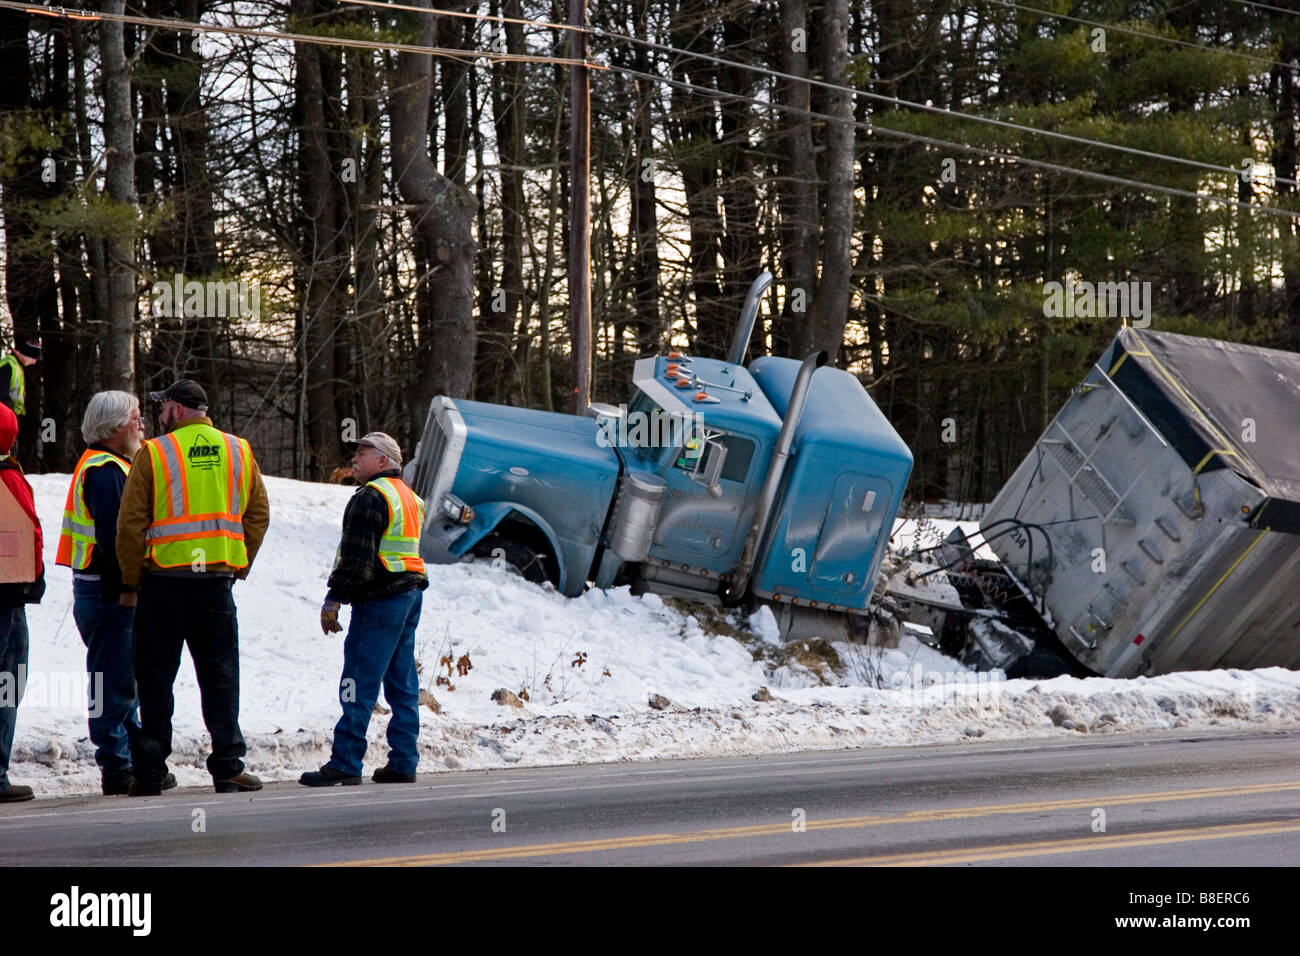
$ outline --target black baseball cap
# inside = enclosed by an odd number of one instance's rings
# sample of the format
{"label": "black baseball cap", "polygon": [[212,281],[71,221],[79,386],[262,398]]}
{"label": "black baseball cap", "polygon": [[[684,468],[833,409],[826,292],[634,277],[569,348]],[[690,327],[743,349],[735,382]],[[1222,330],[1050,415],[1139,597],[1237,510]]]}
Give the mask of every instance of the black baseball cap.
{"label": "black baseball cap", "polygon": [[169,400],[175,401],[185,407],[200,411],[206,410],[208,406],[206,393],[202,387],[192,380],[184,379],[176,382],[165,390],[156,392],[150,392],[148,397],[151,402],[159,403]]}

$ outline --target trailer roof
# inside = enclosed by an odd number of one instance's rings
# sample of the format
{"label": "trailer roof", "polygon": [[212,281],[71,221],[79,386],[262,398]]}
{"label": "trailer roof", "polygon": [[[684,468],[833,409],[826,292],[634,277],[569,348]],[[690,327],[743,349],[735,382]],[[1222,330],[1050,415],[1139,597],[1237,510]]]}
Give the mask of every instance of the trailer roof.
{"label": "trailer roof", "polygon": [[1269,509],[1273,525],[1300,524],[1300,416],[1300,354],[1173,333],[1123,327],[1099,365],[1163,435],[1195,473],[1229,468],[1281,503],[1291,503],[1292,507]]}

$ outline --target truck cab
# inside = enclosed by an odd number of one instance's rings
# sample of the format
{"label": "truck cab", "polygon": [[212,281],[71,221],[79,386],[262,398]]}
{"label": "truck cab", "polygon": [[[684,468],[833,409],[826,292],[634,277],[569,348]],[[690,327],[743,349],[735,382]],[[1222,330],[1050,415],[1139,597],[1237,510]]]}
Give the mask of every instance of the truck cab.
{"label": "truck cab", "polygon": [[618,584],[695,601],[731,605],[764,601],[783,607],[786,631],[793,612],[865,615],[912,464],[910,452],[854,376],[825,366],[824,352],[799,360],[764,356],[742,365],[760,294],[772,278],[765,273],[755,284],[727,358],[692,357],[675,351],[636,361],[626,405],[594,404],[584,417],[439,397],[432,400],[424,434],[404,477],[428,505],[420,552],[431,563],[449,563],[477,554],[502,558],[535,580],[546,579],[567,597]]}

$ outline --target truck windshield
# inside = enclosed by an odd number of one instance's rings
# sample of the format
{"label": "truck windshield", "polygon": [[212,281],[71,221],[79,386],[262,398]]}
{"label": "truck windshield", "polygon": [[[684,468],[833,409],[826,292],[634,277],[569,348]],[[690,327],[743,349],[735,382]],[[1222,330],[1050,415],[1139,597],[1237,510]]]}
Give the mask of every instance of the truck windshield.
{"label": "truck windshield", "polygon": [[672,416],[642,391],[637,390],[628,406],[626,425],[626,446],[640,459],[648,463],[657,463],[661,457],[665,447],[676,444],[683,431],[680,427],[674,428]]}

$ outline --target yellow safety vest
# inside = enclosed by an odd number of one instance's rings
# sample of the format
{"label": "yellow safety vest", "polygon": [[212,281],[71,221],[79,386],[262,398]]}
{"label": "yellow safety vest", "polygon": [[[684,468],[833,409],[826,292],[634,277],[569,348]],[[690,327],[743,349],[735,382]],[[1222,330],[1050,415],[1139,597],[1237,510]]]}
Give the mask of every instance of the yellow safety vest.
{"label": "yellow safety vest", "polygon": [[22,365],[14,354],[10,352],[0,358],[0,368],[10,367],[10,404],[15,415],[25,415],[25,374]]}
{"label": "yellow safety vest", "polygon": [[84,497],[84,476],[91,469],[109,464],[117,465],[125,474],[129,474],[130,464],[111,452],[86,448],[75,468],[65,505],[62,527],[56,554],[56,563],[77,570],[82,570],[89,566],[96,542],[94,520],[87,509]]}
{"label": "yellow safety vest", "polygon": [[241,520],[250,496],[253,457],[248,441],[199,422],[180,426],[168,434],[146,441],[154,475],[154,516],[146,532],[147,557],[158,568],[223,564],[236,569],[249,565]]}
{"label": "yellow safety vest", "polygon": [[391,572],[408,571],[423,573],[425,569],[424,563],[419,554],[419,539],[424,516],[424,503],[402,480],[384,477],[372,479],[366,483],[380,492],[387,501],[390,519],[380,541],[378,555],[385,568]]}

